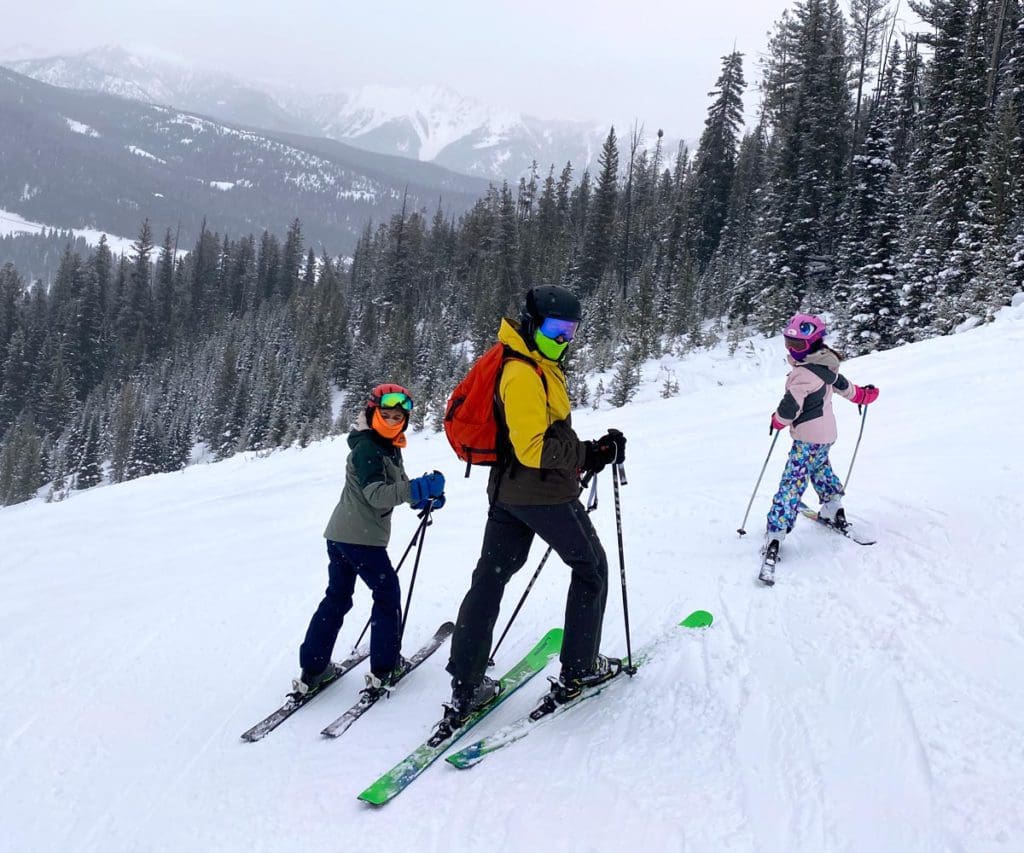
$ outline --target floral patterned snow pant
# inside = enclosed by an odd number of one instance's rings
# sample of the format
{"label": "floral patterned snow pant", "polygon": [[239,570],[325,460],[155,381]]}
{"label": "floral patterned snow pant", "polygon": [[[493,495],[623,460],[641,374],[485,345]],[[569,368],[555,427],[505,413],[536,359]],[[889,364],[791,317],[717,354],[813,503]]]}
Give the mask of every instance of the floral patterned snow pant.
{"label": "floral patterned snow pant", "polygon": [[831,468],[828,455],[831,445],[812,443],[794,440],[778,490],[774,497],[767,524],[768,532],[790,531],[794,525],[800,500],[807,486],[808,477],[822,504],[836,495],[843,495],[843,485]]}

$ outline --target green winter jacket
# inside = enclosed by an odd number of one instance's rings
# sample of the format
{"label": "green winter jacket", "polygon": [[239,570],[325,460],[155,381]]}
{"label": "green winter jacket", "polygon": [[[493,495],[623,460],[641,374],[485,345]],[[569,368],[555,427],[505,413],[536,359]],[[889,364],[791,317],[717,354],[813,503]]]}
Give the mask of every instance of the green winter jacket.
{"label": "green winter jacket", "polygon": [[324,534],[327,539],[336,542],[373,546],[387,546],[391,531],[391,517],[394,507],[410,501],[411,494],[409,481],[404,471],[401,450],[370,427],[362,413],[347,440],[351,450],[346,461],[346,480],[340,499],[331,516]]}

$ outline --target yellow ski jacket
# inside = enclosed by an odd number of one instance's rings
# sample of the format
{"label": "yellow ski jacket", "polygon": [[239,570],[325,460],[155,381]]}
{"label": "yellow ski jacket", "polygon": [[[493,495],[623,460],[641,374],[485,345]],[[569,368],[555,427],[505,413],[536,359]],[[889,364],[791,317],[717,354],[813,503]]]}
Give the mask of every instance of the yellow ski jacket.
{"label": "yellow ski jacket", "polygon": [[509,359],[504,365],[499,386],[499,402],[508,431],[514,458],[510,466],[492,468],[488,486],[489,499],[512,505],[536,505],[564,503],[577,499],[580,491],[578,476],[584,457],[584,447],[571,426],[571,408],[565,377],[558,363],[529,348],[523,338],[515,321],[505,318],[500,325],[498,340],[537,365],[543,373],[544,381],[533,366],[519,359]]}

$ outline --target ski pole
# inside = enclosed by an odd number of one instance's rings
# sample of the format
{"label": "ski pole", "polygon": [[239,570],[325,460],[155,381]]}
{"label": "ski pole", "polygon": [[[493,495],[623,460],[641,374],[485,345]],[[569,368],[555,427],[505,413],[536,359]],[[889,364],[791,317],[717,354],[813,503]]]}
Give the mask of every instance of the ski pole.
{"label": "ski pole", "polygon": [[741,524],[737,531],[740,536],[746,535],[745,525],[751,508],[758,489],[780,433],[776,431],[772,440],[767,456],[760,472]]}
{"label": "ski pole", "polygon": [[[553,548],[549,545],[532,577],[512,614],[506,626],[489,657],[487,666],[491,667],[495,665],[495,656],[517,616],[522,608],[528,595],[533,587],[552,552]],[[582,486],[584,489],[594,476],[594,472],[587,472],[582,481]],[[596,493],[592,493],[587,510],[588,513],[596,507]],[[596,486],[596,479],[593,480]]]}
{"label": "ski pole", "polygon": [[425,532],[426,528],[429,524],[429,520],[434,504],[434,500],[432,497],[428,502],[425,512],[424,520],[421,524],[419,536],[419,541],[408,591],[405,606],[403,610],[399,642],[404,636],[404,632],[410,604],[416,579],[418,572],[418,568],[425,538]]}
{"label": "ski pole", "polygon": [[620,498],[620,474],[623,483],[627,483],[623,463],[617,463],[612,466],[614,496],[621,583],[627,655],[627,665],[625,670],[631,677],[636,671],[632,664],[628,606],[621,515]]}
{"label": "ski pole", "polygon": [[488,662],[489,667],[495,665],[495,657],[497,652],[508,633],[513,623],[518,615],[552,552],[553,548],[549,544],[539,564],[514,610],[506,626],[489,657]]}
{"label": "ski pole", "polygon": [[861,423],[859,432],[847,476],[844,482],[843,491],[845,493],[848,487],[853,468],[859,448],[864,429],[867,411],[867,405],[858,407],[861,412]]}
{"label": "ski pole", "polygon": [[[419,540],[421,532],[432,522],[428,508],[423,511],[420,516],[421,521],[395,569],[396,573],[400,570],[412,548],[416,545]],[[358,638],[353,645],[353,651],[357,648],[370,627],[372,620],[372,615],[367,621]]]}

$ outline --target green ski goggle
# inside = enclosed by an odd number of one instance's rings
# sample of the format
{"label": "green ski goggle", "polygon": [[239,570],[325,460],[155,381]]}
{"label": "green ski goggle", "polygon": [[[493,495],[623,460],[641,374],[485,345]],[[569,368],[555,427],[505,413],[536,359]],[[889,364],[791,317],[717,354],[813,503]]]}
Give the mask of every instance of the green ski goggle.
{"label": "green ski goggle", "polygon": [[413,402],[410,396],[402,392],[389,392],[380,396],[379,405],[382,408],[401,408],[408,412],[413,408]]}

